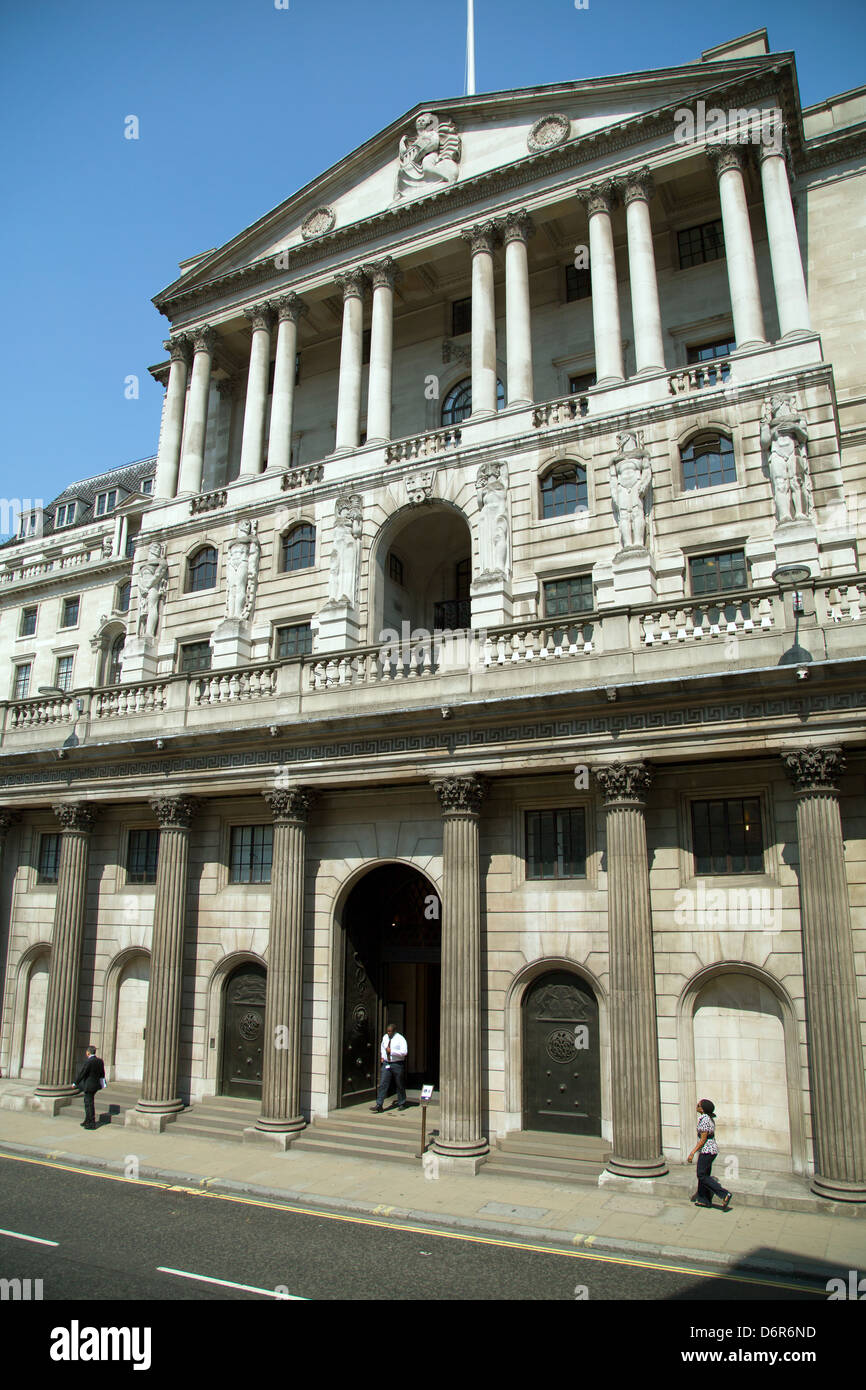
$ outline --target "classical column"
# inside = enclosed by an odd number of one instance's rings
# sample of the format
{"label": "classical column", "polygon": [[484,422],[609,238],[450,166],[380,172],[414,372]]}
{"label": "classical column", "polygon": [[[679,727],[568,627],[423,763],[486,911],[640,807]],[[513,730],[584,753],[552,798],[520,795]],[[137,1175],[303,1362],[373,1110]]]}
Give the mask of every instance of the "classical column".
{"label": "classical column", "polygon": [[613,1120],[612,1156],[607,1165],[611,1172],[629,1177],[648,1178],[662,1176],[668,1169],[661,1152],[661,1119],[651,911],[645,817],[645,804],[652,775],[643,763],[614,763],[595,772],[603,794],[606,818]]}
{"label": "classical column", "polygon": [[823,1197],[838,1201],[866,1201],[866,1085],[853,939],[840,810],[838,781],[846,765],[840,747],[817,747],[783,754],[785,769],[794,786],[796,802],[801,923],[815,1168],[811,1189]]}
{"label": "classical column", "polygon": [[263,453],[269,377],[271,332],[274,316],[272,307],[267,301],[243,312],[253,327],[242,437],[239,477],[251,477],[261,473]]}
{"label": "classical column", "polygon": [[724,233],[726,262],[737,348],[765,342],[765,336],[758,278],[743,173],[746,152],[742,146],[722,143],[709,145],[706,151],[717,175]]}
{"label": "classical column", "polygon": [[178,494],[196,493],[200,491],[203,471],[212,357],[216,334],[210,327],[205,326],[191,333],[194,354],[181,456]]}
{"label": "classical column", "polygon": [[291,459],[298,329],[299,319],[309,311],[305,302],[293,292],[274,301],[278,322],[267,466],[268,471],[281,472],[289,467]]}
{"label": "classical column", "polygon": [[500,236],[499,224],[491,220],[476,225],[460,234],[470,245],[472,257],[471,345],[472,418],[494,415],[497,409],[497,390],[494,281],[493,253]]}
{"label": "classical column", "polygon": [[366,266],[365,270],[373,289],[367,423],[367,443],[385,443],[391,439],[392,374],[393,352],[394,286],[399,274],[398,267],[391,257],[386,257],[383,261]]}
{"label": "classical column", "polygon": [[274,819],[266,998],[264,1057],[261,1112],[254,1129],[245,1131],[246,1138],[270,1141],[285,1149],[306,1125],[300,1106],[302,1030],[302,986],[306,823],[315,794],[303,786],[264,791]]}
{"label": "classical column", "polygon": [[169,499],[176,496],[189,367],[192,353],[190,339],[185,333],[166,341],[164,346],[170,353],[171,361],[164,413],[162,433],[159,446],[154,492],[156,497]]}
{"label": "classical column", "polygon": [[481,968],[481,924],[479,846],[479,815],[485,788],[481,777],[466,775],[434,780],[433,785],[440,802],[443,820],[443,884],[442,907],[440,1079],[441,1112],[440,1132],[432,1147],[448,1168],[476,1172],[490,1148],[482,1133]]}
{"label": "classical column", "polygon": [[524,209],[505,217],[503,222],[506,270],[506,336],[507,358],[507,399],[509,406],[530,405],[534,399],[529,278],[527,242],[534,231],[533,223]]}
{"label": "classical column", "polygon": [[343,295],[343,314],[336,431],[336,451],[350,451],[359,447],[363,350],[363,301],[367,280],[361,268],[336,277],[336,283]]}
{"label": "classical column", "polygon": [[41,1107],[55,1114],[74,1094],[73,1078],[76,1072],[76,1037],[80,968],[85,914],[89,842],[96,809],[87,803],[56,804],[53,809],[61,825],[61,842],[43,1040],[40,1081],[35,1093]]}
{"label": "classical column", "polygon": [[615,184],[610,180],[591,186],[581,197],[587,208],[589,236],[589,267],[590,271],[596,378],[599,385],[613,384],[623,380],[624,375],[618,289],[612,227],[612,212],[616,197]]}
{"label": "classical column", "polygon": [[154,907],[150,978],[148,990],[145,1043],[141,1096],[135,1108],[126,1112],[125,1124],[160,1131],[184,1108],[178,1093],[178,1064],[181,1011],[184,931],[187,885],[189,831],[197,802],[186,796],[166,796],[150,802],[160,826],[157,874]]}
{"label": "classical column", "polygon": [[811,331],[811,323],[807,292],[785,157],[784,153],[762,144],[759,148],[760,169],[771,262],[781,337]]}
{"label": "classical column", "polygon": [[622,185],[622,197],[626,210],[630,284],[637,373],[660,370],[665,367],[657,279],[649,205],[653,192],[653,183],[648,169],[644,168],[626,176]]}

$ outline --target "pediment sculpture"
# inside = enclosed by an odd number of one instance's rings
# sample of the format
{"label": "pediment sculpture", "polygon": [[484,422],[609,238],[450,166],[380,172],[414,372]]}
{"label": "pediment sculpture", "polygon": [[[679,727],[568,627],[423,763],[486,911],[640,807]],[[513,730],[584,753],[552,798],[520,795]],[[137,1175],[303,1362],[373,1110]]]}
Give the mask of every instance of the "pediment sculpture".
{"label": "pediment sculpture", "polygon": [[452,121],[439,119],[433,112],[424,112],[416,118],[414,134],[401,136],[399,147],[399,165],[396,177],[394,201],[399,202],[434,192],[457,181],[462,150],[462,141]]}

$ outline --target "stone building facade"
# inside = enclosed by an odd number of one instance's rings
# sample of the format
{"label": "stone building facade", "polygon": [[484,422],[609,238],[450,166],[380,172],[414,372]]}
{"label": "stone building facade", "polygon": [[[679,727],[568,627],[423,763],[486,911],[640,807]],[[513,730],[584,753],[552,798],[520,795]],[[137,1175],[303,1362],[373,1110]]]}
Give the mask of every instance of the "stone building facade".
{"label": "stone building facade", "polygon": [[[34,1103],[54,1110],[68,1101],[75,1049],[93,1037],[113,1078],[139,1086],[127,1123],[164,1128],[185,1104],[219,1094],[256,1099],[249,1137],[285,1145],[338,1109],[371,1096],[381,1024],[388,1013],[410,1040],[409,1080],[440,1088],[439,1161],[472,1171],[514,1130],[604,1141],[610,1173],[651,1179],[690,1146],[697,1095],[715,1098],[726,1149],[747,1169],[795,1172],[834,1200],[866,1199],[864,669],[866,395],[855,342],[865,314],[862,244],[866,95],[861,89],[801,111],[792,54],[770,54],[762,30],[679,68],[421,105],[220,249],[190,259],[155,302],[172,326],[156,376],[167,388],[156,460],[78,486],[82,510],[67,521],[66,492],[0,552],[0,649],[7,665],[0,746],[3,959],[2,1072],[33,1083]],[[59,623],[77,595],[76,629]]]}

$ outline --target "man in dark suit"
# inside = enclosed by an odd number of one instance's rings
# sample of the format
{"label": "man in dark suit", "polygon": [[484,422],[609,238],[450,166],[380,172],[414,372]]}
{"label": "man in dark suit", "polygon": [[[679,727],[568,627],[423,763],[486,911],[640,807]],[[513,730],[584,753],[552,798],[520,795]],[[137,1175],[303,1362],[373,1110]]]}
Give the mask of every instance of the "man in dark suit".
{"label": "man in dark suit", "polygon": [[75,1079],[75,1086],[83,1093],[85,1109],[85,1120],[82,1125],[85,1129],[96,1129],[95,1108],[95,1094],[100,1088],[105,1075],[104,1063],[96,1054],[98,1049],[93,1045],[89,1045],[86,1050],[86,1059]]}

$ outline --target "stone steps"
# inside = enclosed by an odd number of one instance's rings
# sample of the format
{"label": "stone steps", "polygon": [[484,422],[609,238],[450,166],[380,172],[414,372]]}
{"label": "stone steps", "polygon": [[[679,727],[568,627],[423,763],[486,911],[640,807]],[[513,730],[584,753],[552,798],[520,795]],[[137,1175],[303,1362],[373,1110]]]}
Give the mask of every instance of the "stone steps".
{"label": "stone steps", "polygon": [[[369,1107],[363,1105],[334,1113],[326,1118],[315,1118],[292,1148],[327,1153],[376,1161],[418,1161],[421,1132],[421,1109],[415,1105],[402,1114],[386,1110],[381,1116],[371,1113]],[[440,1107],[431,1105],[428,1109],[426,1139],[427,1147],[438,1128]]]}
{"label": "stone steps", "polygon": [[520,1131],[501,1136],[484,1167],[484,1172],[563,1183],[574,1183],[596,1185],[610,1152],[608,1141],[593,1137],[574,1136],[534,1131]]}
{"label": "stone steps", "polygon": [[242,1143],[244,1138],[244,1129],[254,1125],[260,1113],[260,1103],[256,1100],[248,1100],[232,1097],[208,1097],[186,1108],[169,1127],[172,1133],[229,1142]]}

